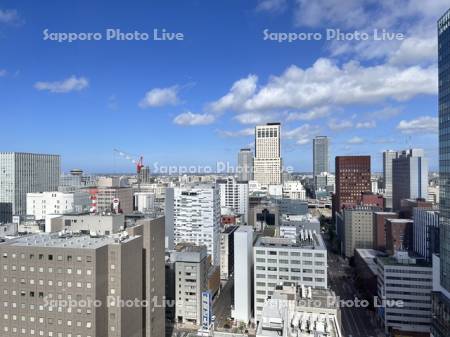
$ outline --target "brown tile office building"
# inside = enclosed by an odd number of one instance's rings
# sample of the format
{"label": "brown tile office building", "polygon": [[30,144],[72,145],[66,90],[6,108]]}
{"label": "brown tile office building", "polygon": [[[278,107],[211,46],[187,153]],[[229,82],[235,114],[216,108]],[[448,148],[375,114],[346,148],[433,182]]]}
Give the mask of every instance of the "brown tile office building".
{"label": "brown tile office building", "polygon": [[337,156],[335,160],[336,188],[336,192],[333,198],[333,214],[340,211],[344,208],[356,206],[359,202],[363,193],[371,192],[371,161],[370,156]]}

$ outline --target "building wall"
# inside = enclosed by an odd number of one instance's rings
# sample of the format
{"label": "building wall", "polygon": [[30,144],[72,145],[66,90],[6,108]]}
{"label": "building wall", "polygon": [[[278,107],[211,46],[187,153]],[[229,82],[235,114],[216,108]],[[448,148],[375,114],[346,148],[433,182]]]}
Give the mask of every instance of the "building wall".
{"label": "building wall", "polygon": [[389,254],[393,254],[397,251],[401,251],[405,250],[408,251],[412,250],[412,228],[413,222],[412,220],[396,219],[386,219],[386,250]]}
{"label": "building wall", "polygon": [[429,333],[430,329],[431,313],[432,270],[430,266],[426,267],[417,265],[391,263],[385,264],[383,259],[377,259],[378,269],[378,294],[379,298],[385,298],[387,301],[400,300],[404,301],[404,307],[397,306],[393,307],[386,306],[384,309],[384,315],[381,317],[384,322],[386,332],[393,330],[402,331],[405,336],[406,332]]}
{"label": "building wall", "polygon": [[[87,239],[85,248],[44,246],[4,244],[0,246],[0,266],[2,278],[2,286],[0,314],[2,320],[0,336],[7,337],[20,335],[29,336],[52,336],[65,335],[69,331],[75,336],[141,337],[142,317],[141,308],[122,308],[116,305],[108,306],[107,296],[113,295],[125,300],[142,300],[141,292],[142,288],[142,238],[136,237],[121,243],[109,243],[90,249]],[[97,307],[90,306],[61,306],[61,310],[57,310],[55,305],[51,311],[46,305],[50,300],[72,300],[79,301],[100,301],[101,305]]]}
{"label": "building wall", "polygon": [[344,255],[347,257],[352,257],[356,248],[373,248],[373,211],[369,209],[353,210],[347,209],[349,210],[344,210]]}
{"label": "building wall", "polygon": [[314,177],[324,172],[329,172],[329,139],[325,136],[318,136],[313,139],[313,175]]}
{"label": "building wall", "polygon": [[428,196],[428,161],[424,156],[423,150],[419,149],[410,149],[399,154],[398,158],[393,159],[393,207],[395,211],[400,209],[402,199],[413,199],[422,198],[426,199]]}
{"label": "building wall", "polygon": [[414,252],[431,262],[432,254],[439,254],[439,212],[435,211],[417,208],[414,208],[413,215],[414,222],[413,223],[413,248]]}
{"label": "building wall", "polygon": [[161,217],[154,219],[138,220],[135,226],[127,228],[128,233],[133,236],[140,235],[143,240],[143,257],[144,279],[144,298],[150,302],[150,308],[144,308],[145,321],[144,322],[145,337],[157,337],[165,335],[165,308],[160,306],[156,306],[153,300],[156,299],[158,304],[162,304],[165,293],[165,273],[161,272],[165,269],[165,247],[164,243],[165,229],[165,217]]}
{"label": "building wall", "polygon": [[27,209],[26,214],[34,216],[35,220],[44,220],[47,214],[62,214],[72,212],[81,212],[89,210],[90,199],[88,192],[75,192],[71,193],[53,192],[42,192],[40,193],[27,193]]}
{"label": "building wall", "polygon": [[234,296],[234,306],[233,317],[234,319],[245,323],[249,322],[252,316],[252,285],[253,263],[253,229],[249,226],[242,226],[234,232],[234,281],[235,285]]}
{"label": "building wall", "polygon": [[262,308],[265,301],[268,297],[272,295],[276,285],[281,281],[290,281],[303,284],[315,288],[327,288],[327,252],[325,248],[309,248],[298,246],[285,247],[280,245],[259,245],[257,241],[253,249],[254,263],[254,303],[255,317],[257,321],[260,319]]}
{"label": "building wall", "polygon": [[214,186],[208,186],[189,187],[176,187],[174,190],[174,240],[175,244],[186,242],[193,243],[197,245],[206,245],[208,249],[208,253],[211,257],[213,266],[220,266],[220,193],[218,188]]}
{"label": "building wall", "polygon": [[0,170],[2,173],[0,177],[0,222],[11,222],[13,215],[26,215],[26,194],[29,193],[49,191],[55,191],[58,189],[60,173],[60,156],[56,155],[36,154],[28,153],[0,152]]}
{"label": "building wall", "polygon": [[349,207],[357,205],[362,193],[367,192],[371,192],[371,169],[370,156],[346,156],[342,157],[338,156],[335,161],[336,175],[336,193],[333,202],[333,212],[337,212],[341,210],[345,207]]}
{"label": "building wall", "polygon": [[450,292],[450,161],[448,158],[450,154],[450,148],[449,144],[450,136],[450,97],[448,94],[450,79],[450,73],[449,69],[450,65],[450,30],[449,26],[450,18],[450,13],[448,10],[438,21],[438,42],[439,89],[439,166],[440,188],[440,211],[441,215],[440,236],[441,277],[441,282],[443,287]]}
{"label": "building wall", "polygon": [[254,170],[254,179],[263,185],[277,185],[281,184],[281,171],[282,167],[281,158],[280,139],[281,127],[279,123],[269,123],[266,125],[255,126],[255,147]]}
{"label": "building wall", "polygon": [[251,150],[252,149],[241,149],[238,155],[238,180],[241,181],[248,181],[253,180],[253,154]]}
{"label": "building wall", "polygon": [[374,219],[373,220],[373,249],[381,251],[386,251],[386,219],[397,219],[399,214],[392,212],[374,212],[373,215]]}

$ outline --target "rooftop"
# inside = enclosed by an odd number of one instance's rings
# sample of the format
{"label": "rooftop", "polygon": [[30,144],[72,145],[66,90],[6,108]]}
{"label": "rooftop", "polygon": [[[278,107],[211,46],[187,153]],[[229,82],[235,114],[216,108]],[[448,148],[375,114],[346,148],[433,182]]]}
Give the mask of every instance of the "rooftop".
{"label": "rooftop", "polygon": [[61,232],[59,233],[50,233],[29,235],[10,240],[4,243],[5,246],[24,247],[40,247],[47,248],[51,247],[56,248],[88,249],[97,249],[105,245],[123,243],[128,242],[135,239],[137,237],[129,237],[128,234],[120,234],[105,236],[92,237],[89,235],[76,234]]}
{"label": "rooftop", "polygon": [[266,247],[289,248],[317,249],[323,250],[327,250],[326,249],[322,236],[314,231],[301,229],[298,238],[271,237],[264,236],[259,238],[258,239],[255,244],[255,247]]}

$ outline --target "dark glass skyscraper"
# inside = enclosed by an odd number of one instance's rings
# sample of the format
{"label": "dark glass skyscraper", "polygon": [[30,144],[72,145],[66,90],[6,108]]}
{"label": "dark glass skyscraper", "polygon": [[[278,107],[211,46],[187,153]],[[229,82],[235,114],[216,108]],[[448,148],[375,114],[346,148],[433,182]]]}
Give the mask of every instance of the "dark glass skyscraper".
{"label": "dark glass skyscraper", "polygon": [[440,230],[441,248],[440,252],[441,266],[441,285],[448,291],[450,291],[450,9],[438,20],[438,36],[439,92],[439,154],[440,176],[440,202],[441,220]]}
{"label": "dark glass skyscraper", "polygon": [[[432,314],[431,335],[434,337],[446,337],[450,336],[450,241],[450,9],[438,20],[438,54],[439,76],[439,156],[440,178],[440,275],[441,291],[433,291],[432,296]],[[438,266],[433,265],[434,268]]]}

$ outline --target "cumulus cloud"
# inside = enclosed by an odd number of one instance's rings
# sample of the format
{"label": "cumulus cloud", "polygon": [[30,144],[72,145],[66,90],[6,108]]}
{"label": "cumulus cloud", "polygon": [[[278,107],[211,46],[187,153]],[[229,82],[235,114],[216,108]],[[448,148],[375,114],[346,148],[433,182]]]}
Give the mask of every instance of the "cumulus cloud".
{"label": "cumulus cloud", "polygon": [[349,144],[354,145],[358,145],[364,143],[364,139],[360,137],[356,136],[354,137],[353,137],[346,142]]}
{"label": "cumulus cloud", "polygon": [[253,128],[248,128],[244,129],[235,131],[219,130],[217,130],[218,134],[222,137],[226,137],[228,138],[232,137],[236,137],[253,136],[255,131],[254,130]]}
{"label": "cumulus cloud", "polygon": [[149,108],[165,106],[170,105],[175,105],[179,103],[178,93],[179,89],[179,86],[173,86],[165,88],[154,88],[150,90],[146,93],[144,98],[140,101],[139,106],[142,108]]}
{"label": "cumulus cloud", "polygon": [[293,129],[285,131],[282,132],[281,135],[284,139],[293,140],[299,145],[304,145],[309,143],[315,135],[319,133],[320,129],[318,126],[315,126],[307,124],[303,124],[303,125]]}
{"label": "cumulus cloud", "polygon": [[401,120],[397,126],[398,130],[405,134],[413,134],[417,133],[424,134],[434,134],[438,132],[438,117],[424,116],[416,119],[410,120],[409,121],[405,120]]}
{"label": "cumulus cloud", "polygon": [[351,32],[355,30],[367,32],[372,34],[374,29],[380,30],[384,29],[389,32],[402,33],[407,37],[403,40],[387,41],[334,41],[330,43],[329,48],[333,56],[345,54],[354,55],[363,59],[383,59],[391,63],[404,65],[424,62],[435,63],[436,59],[436,19],[449,8],[447,2],[440,0],[429,0],[425,3],[421,0],[399,0],[395,1],[387,0],[317,0],[313,1],[305,0],[296,0],[296,7],[294,11],[295,22],[297,26],[303,26],[315,28],[338,27],[347,32]]}
{"label": "cumulus cloud", "polygon": [[190,112],[186,112],[176,116],[173,121],[174,123],[178,125],[187,126],[206,125],[211,124],[215,121],[216,117],[213,115],[205,113],[206,114],[198,114]]}
{"label": "cumulus cloud", "polygon": [[325,117],[329,115],[330,109],[329,107],[325,106],[321,107],[314,108],[306,112],[296,113],[289,113],[286,120],[291,121],[298,120],[309,121]]}
{"label": "cumulus cloud", "polygon": [[229,92],[218,100],[210,104],[209,107],[212,111],[217,112],[222,112],[230,109],[235,110],[239,110],[249,97],[251,97],[256,92],[258,78],[254,75],[248,75],[247,77],[239,80],[234,83],[231,88]]}
{"label": "cumulus cloud", "polygon": [[68,93],[74,91],[81,91],[89,86],[89,82],[87,78],[81,77],[72,76],[68,78],[61,81],[49,82],[36,82],[34,86],[37,90],[44,91],[48,91],[54,93]]}
{"label": "cumulus cloud", "polygon": [[[325,106],[381,102],[390,99],[401,101],[407,100],[419,94],[428,94],[433,95],[437,93],[437,68],[433,66],[425,67],[415,66],[404,68],[399,68],[388,64],[365,67],[354,61],[339,66],[331,60],[326,58],[319,58],[311,67],[303,69],[294,65],[290,66],[280,76],[271,76],[266,84],[257,89],[257,77],[253,76],[237,81],[228,93],[217,101],[211,104],[216,112],[231,109],[239,113],[248,112],[274,111],[324,107]],[[304,118],[309,116],[303,114]]]}
{"label": "cumulus cloud", "polygon": [[241,113],[235,116],[234,119],[238,121],[239,123],[244,124],[261,124],[271,122],[275,120],[278,120],[278,114],[267,112],[247,112],[245,113]]}

